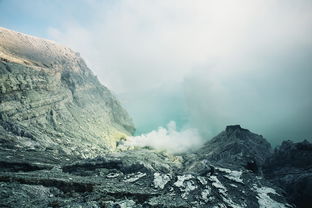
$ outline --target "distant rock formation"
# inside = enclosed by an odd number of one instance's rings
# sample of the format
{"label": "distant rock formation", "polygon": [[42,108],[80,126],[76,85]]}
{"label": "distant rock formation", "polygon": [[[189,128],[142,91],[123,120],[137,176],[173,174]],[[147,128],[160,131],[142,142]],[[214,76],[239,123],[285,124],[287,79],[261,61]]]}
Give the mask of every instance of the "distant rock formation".
{"label": "distant rock formation", "polygon": [[119,140],[134,133],[134,126],[129,116],[109,90],[101,84],[77,53],[67,48],[50,41],[34,37],[9,30],[0,27],[0,137],[0,141],[2,145],[19,147],[35,151],[60,152],[81,157],[88,157],[103,152],[113,150]]}
{"label": "distant rock formation", "polygon": [[275,149],[274,153],[266,162],[264,166],[264,174],[266,178],[286,191],[286,195],[289,201],[294,204],[298,207],[307,208],[311,207],[312,203],[312,143],[306,141],[295,143],[291,141],[284,141],[280,146]]}
{"label": "distant rock formation", "polygon": [[253,133],[246,129],[241,128],[240,125],[232,125],[226,127],[226,130],[222,132],[218,135],[206,143],[198,152],[203,157],[210,161],[218,162],[222,164],[226,163],[240,165],[241,167],[245,167],[255,172],[261,171],[260,167],[262,166],[265,161],[272,153],[271,145],[260,135]]}

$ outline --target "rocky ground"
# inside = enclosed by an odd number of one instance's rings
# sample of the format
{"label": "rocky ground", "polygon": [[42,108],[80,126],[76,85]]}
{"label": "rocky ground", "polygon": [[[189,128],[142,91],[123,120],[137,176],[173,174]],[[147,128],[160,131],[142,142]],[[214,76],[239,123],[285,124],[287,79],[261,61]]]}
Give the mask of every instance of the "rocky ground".
{"label": "rocky ground", "polygon": [[70,208],[162,207],[198,207],[235,208],[244,207],[259,208],[309,207],[311,203],[311,143],[305,142],[296,144],[287,142],[273,152],[269,143],[261,136],[242,128],[238,125],[230,126],[198,150],[176,155],[146,147],[142,148],[123,146],[123,140],[135,130],[130,117],[110,91],[100,83],[77,53],[56,43],[0,28],[0,207],[64,207]]}
{"label": "rocky ground", "polygon": [[[124,151],[105,154],[92,159],[81,159],[73,158],[67,155],[53,155],[46,152],[39,152],[31,150],[1,148],[0,195],[0,207],[7,207],[221,207],[256,207],[292,207],[286,200],[284,191],[271,183],[253,169],[249,169],[236,162],[222,162],[209,159],[203,150],[187,154],[173,155],[148,148],[140,148]],[[222,138],[226,135],[231,135],[233,139],[241,139],[234,136],[226,130],[211,141]],[[236,133],[244,133],[247,138],[254,134],[245,130],[235,129]],[[248,152],[248,157],[252,157],[252,151],[242,150]],[[248,147],[249,142],[245,141]]]}

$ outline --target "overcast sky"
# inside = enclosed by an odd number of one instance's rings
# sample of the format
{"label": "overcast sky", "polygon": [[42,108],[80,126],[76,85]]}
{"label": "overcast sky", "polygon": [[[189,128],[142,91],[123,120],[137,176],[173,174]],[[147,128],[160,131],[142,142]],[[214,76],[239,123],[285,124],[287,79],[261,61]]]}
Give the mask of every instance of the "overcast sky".
{"label": "overcast sky", "polygon": [[171,120],[176,122],[178,129],[197,128],[204,138],[210,138],[222,130],[229,124],[240,124],[244,127],[263,135],[275,144],[284,139],[303,140],[312,138],[312,0],[227,0],[161,0],[111,1],[81,0],[54,1],[42,0],[0,0],[0,26],[41,37],[51,39],[70,47],[79,52],[103,84],[107,86],[118,96],[133,118],[139,132],[148,132],[166,124]]}

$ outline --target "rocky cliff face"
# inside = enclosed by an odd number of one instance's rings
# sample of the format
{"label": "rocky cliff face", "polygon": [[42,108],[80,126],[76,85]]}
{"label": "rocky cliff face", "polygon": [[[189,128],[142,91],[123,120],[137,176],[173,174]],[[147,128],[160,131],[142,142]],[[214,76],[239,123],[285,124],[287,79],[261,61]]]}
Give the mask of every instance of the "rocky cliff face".
{"label": "rocky cliff face", "polygon": [[[0,190],[0,207],[60,207],[73,208],[84,207],[88,208],[145,207],[196,207],[237,208],[241,207],[262,208],[272,207],[277,208],[294,207],[287,203],[283,190],[263,178],[260,170],[266,160],[271,154],[271,148],[268,142],[262,137],[238,126],[230,126],[196,152],[175,155],[149,148],[132,147],[130,151],[119,141],[134,132],[134,127],[128,115],[108,89],[101,85],[79,56],[71,50],[51,42],[0,28],[0,35]],[[115,149],[117,143],[122,146]]]}
{"label": "rocky cliff face", "polygon": [[280,146],[276,148],[273,155],[266,162],[264,166],[264,174],[267,179],[273,183],[284,189],[287,193],[287,197],[290,202],[300,207],[306,208],[311,207],[312,201],[312,144],[306,141],[295,143],[291,141],[284,141]]}
{"label": "rocky cliff face", "polygon": [[134,130],[133,124],[127,113],[108,89],[99,83],[98,79],[93,74],[78,54],[67,48],[47,40],[37,38],[5,29],[0,27],[0,136],[1,143],[34,150],[60,152],[81,157],[86,157],[114,149],[117,141],[129,135],[133,134]]}
{"label": "rocky cliff face", "polygon": [[265,161],[272,153],[271,145],[260,135],[253,133],[246,129],[241,128],[240,125],[234,125],[230,126],[227,126],[225,130],[205,144],[198,152],[201,156],[206,158],[207,160],[216,162],[220,163],[224,163],[235,164],[246,168],[258,173],[261,173],[261,167]]}

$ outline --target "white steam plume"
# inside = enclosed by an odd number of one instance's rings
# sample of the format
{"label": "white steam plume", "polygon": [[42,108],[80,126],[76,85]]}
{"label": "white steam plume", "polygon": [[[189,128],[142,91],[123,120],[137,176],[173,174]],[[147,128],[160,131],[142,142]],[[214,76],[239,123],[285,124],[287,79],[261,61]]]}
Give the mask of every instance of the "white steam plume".
{"label": "white steam plume", "polygon": [[166,150],[173,153],[178,153],[183,152],[199,147],[203,142],[203,140],[196,129],[191,128],[179,131],[178,132],[176,128],[176,124],[174,121],[170,121],[166,128],[160,127],[156,130],[152,131],[148,133],[137,136],[128,137],[125,143],[126,146],[136,146],[143,147],[148,146],[153,148],[158,149]]}

